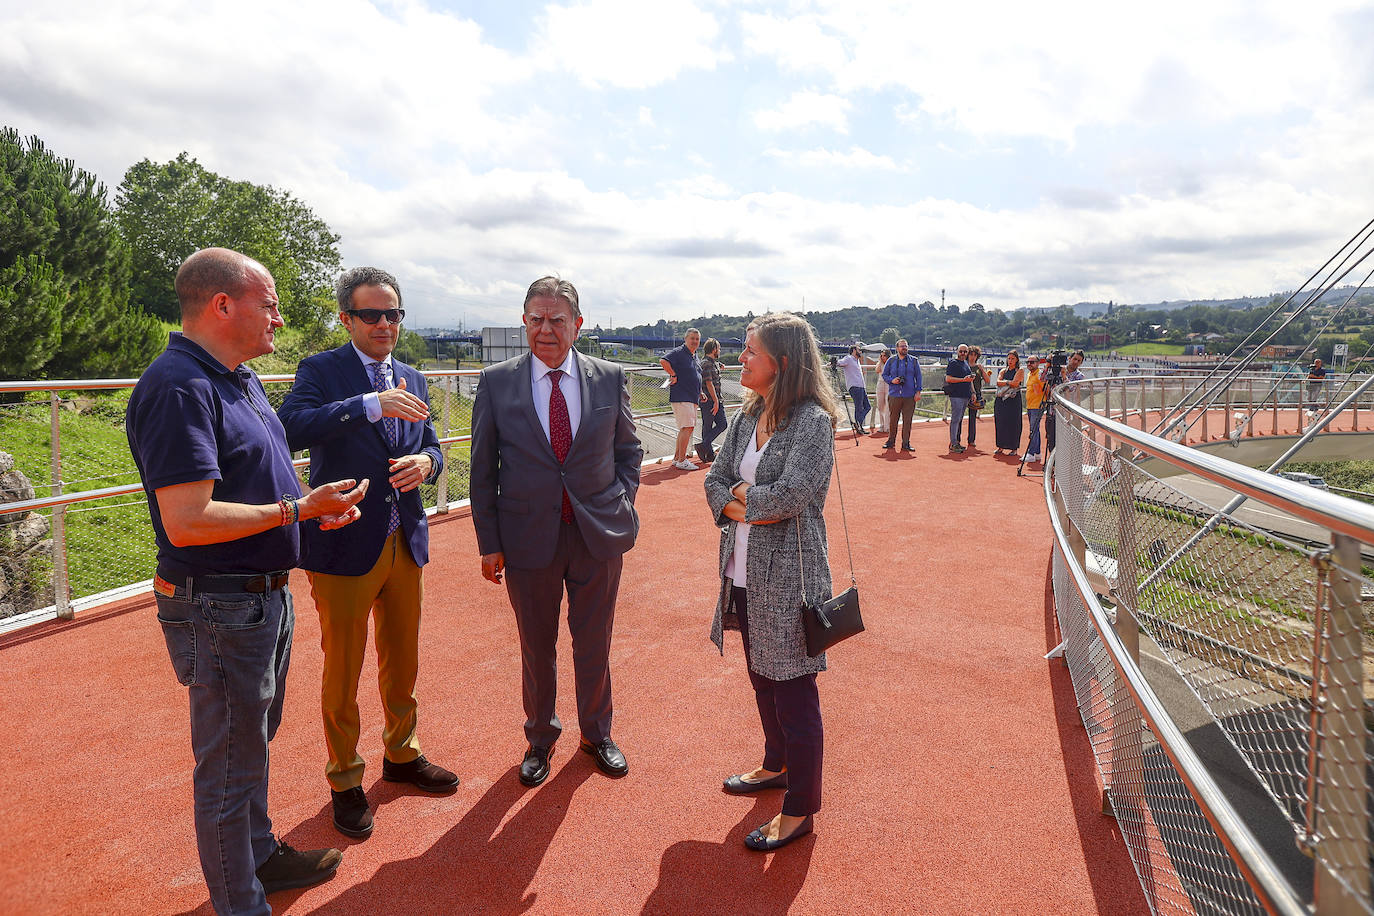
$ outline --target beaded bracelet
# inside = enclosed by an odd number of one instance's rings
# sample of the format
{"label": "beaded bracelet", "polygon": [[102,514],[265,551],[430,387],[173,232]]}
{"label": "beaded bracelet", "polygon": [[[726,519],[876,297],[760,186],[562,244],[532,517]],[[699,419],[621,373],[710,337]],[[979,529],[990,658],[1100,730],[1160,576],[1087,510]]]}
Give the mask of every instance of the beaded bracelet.
{"label": "beaded bracelet", "polygon": [[299,509],[296,497],[283,493],[283,497],[279,504],[282,512],[282,518],[281,525],[284,526],[295,523],[299,521]]}

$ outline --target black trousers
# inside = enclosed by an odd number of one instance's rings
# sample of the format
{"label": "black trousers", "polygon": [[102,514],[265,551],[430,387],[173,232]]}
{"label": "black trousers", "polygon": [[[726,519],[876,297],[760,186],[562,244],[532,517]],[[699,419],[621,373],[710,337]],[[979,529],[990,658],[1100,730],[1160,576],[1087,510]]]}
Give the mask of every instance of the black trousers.
{"label": "black trousers", "polygon": [[[757,674],[750,668],[749,675],[754,691],[765,739],[763,768],[775,772],[787,770],[788,786],[783,800],[782,814],[800,817],[820,811],[823,755],[823,729],[815,673],[777,682]],[[747,662],[750,641],[747,613],[747,594],[745,589],[733,587],[733,600],[743,638]]]}
{"label": "black trousers", "polygon": [[556,648],[564,588],[568,597],[568,623],[571,636],[579,726],[582,736],[595,744],[610,737],[612,720],[611,682],[608,664],[616,599],[624,556],[601,561],[591,555],[576,524],[562,524],[552,562],[544,569],[505,568],[505,581],[515,614],[521,643],[523,707],[526,715],[525,732],[528,742],[535,747],[550,747],[561,734],[561,724],[555,710],[557,679]]}

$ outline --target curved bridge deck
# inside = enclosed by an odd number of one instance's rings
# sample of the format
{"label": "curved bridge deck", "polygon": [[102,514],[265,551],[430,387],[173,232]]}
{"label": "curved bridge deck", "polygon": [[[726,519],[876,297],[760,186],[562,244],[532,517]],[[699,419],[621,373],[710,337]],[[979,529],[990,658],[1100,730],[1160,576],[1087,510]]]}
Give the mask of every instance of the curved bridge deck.
{"label": "curved bridge deck", "polygon": [[[546,785],[528,792],[515,779],[522,748],[517,637],[504,590],[480,579],[471,521],[460,513],[436,521],[422,641],[420,735],[427,755],[461,774],[461,788],[447,798],[408,794],[380,780],[380,715],[371,657],[360,689],[367,792],[376,809],[376,833],[364,842],[349,842],[331,828],[317,700],[320,673],[319,624],[302,574],[293,577],[298,625],[284,721],[273,747],[271,809],[282,837],[295,846],[341,845],[345,860],[332,882],[272,898],[276,913],[400,913],[1145,913],[1140,887],[1112,819],[1100,815],[1100,789],[1066,669],[1041,657],[1056,642],[1047,576],[1050,552],[1040,478],[1015,476],[1015,461],[991,455],[992,423],[981,425],[989,451],[947,456],[943,423],[918,424],[915,456],[883,454],[880,439],[842,435],[837,446],[868,633],[836,649],[821,682],[827,737],[824,803],[815,835],[766,858],[742,848],[743,834],[772,816],[781,797],[739,798],[721,792],[720,778],[756,764],[761,742],[737,636],[722,659],[706,638],[714,595],[717,533],[705,509],[700,472],[648,469],[639,498],[644,533],[625,566],[614,647],[615,735],[632,765],[626,780],[605,780],[576,746],[569,645],[562,641],[560,708],[567,730]],[[0,800],[0,912],[28,914],[210,912],[193,841],[186,695],[172,677],[150,600],[138,599],[0,638],[1,759],[9,779]],[[846,565],[839,502],[833,488],[827,511],[837,583]]]}

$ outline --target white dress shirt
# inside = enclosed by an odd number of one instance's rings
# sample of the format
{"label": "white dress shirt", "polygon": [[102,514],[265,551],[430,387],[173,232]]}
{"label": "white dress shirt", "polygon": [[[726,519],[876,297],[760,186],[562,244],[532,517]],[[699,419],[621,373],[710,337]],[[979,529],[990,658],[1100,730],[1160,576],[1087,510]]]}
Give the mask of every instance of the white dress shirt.
{"label": "white dress shirt", "polygon": [[[736,528],[734,549],[727,562],[725,576],[731,579],[734,586],[748,589],[747,572],[747,560],[749,537],[752,524],[744,522],[736,522]],[[739,471],[740,479],[751,486],[756,484],[756,471],[761,456],[771,442],[771,437],[762,448],[757,448],[757,430],[748,437],[748,443],[740,462]]]}
{"label": "white dress shirt", "polygon": [[[574,349],[570,348],[562,364],[558,367],[563,373],[559,382],[568,410],[572,437],[576,436],[580,424],[581,401],[580,382],[577,376],[578,368]],[[531,353],[531,374],[532,394],[536,412],[546,439],[550,439],[549,422],[549,402],[552,391],[552,383],[548,376],[552,370]]]}
{"label": "white dress shirt", "polygon": [[[372,363],[381,363],[383,376],[386,380],[389,387],[395,387],[394,375],[390,355],[379,361],[372,358],[360,350],[355,344],[351,344],[357,355],[362,362],[369,382],[373,381]],[[364,405],[367,417],[370,422],[375,423],[381,420],[383,415],[379,400],[379,392],[372,391],[364,394]]]}

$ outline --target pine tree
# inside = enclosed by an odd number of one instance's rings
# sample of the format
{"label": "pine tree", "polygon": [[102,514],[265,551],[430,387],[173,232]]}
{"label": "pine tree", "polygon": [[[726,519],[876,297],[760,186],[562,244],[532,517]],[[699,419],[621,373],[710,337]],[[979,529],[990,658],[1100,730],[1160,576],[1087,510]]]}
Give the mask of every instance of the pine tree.
{"label": "pine tree", "polygon": [[0,127],[0,324],[10,332],[0,336],[0,378],[92,377],[137,374],[156,354],[164,342],[159,323],[129,304],[130,253],[112,218],[103,184],[69,160],[55,157],[36,136],[23,140],[15,129]]}

